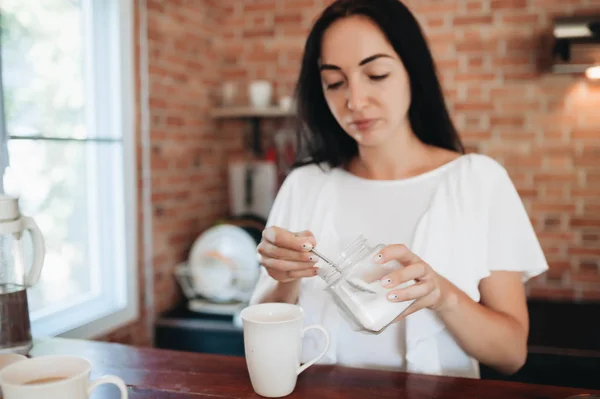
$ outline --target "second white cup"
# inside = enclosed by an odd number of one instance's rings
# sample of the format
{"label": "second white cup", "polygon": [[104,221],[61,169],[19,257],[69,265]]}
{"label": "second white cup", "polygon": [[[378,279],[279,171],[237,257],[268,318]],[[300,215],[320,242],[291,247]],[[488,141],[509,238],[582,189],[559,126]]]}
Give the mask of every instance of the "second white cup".
{"label": "second white cup", "polygon": [[0,372],[0,384],[5,399],[35,399],[44,398],[77,399],[88,399],[95,388],[102,384],[115,384],[121,392],[121,399],[127,399],[128,395],[125,383],[118,377],[109,375],[90,381],[91,364],[85,359],[74,356],[63,356],[53,355],[51,356],[43,356],[17,362],[6,367]]}
{"label": "second white cup", "polygon": [[[246,362],[252,386],[256,393],[265,397],[280,397],[288,395],[295,389],[298,375],[322,358],[329,348],[329,333],[320,325],[303,326],[304,313],[302,308],[297,305],[278,303],[266,303],[247,307],[240,314],[243,325]],[[300,366],[303,336],[310,329],[316,329],[322,332],[325,337],[325,348],[317,357]]]}

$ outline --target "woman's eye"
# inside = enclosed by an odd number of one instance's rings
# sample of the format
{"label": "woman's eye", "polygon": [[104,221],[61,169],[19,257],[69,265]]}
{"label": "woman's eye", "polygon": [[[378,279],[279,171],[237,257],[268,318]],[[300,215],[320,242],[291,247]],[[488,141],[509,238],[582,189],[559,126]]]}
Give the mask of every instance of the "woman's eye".
{"label": "woman's eye", "polygon": [[378,81],[382,80],[388,77],[390,75],[388,74],[384,74],[382,75],[371,75],[370,78],[371,80]]}
{"label": "woman's eye", "polygon": [[328,90],[332,90],[337,88],[341,86],[343,83],[343,81],[338,81],[340,82],[334,82],[336,83],[329,84],[326,86]]}

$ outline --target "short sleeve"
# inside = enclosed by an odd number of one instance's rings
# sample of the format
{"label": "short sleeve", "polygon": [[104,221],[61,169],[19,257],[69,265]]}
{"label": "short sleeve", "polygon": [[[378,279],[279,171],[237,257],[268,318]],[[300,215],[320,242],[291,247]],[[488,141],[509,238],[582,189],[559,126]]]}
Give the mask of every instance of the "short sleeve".
{"label": "short sleeve", "polygon": [[488,223],[488,243],[487,264],[490,271],[515,271],[522,272],[524,282],[544,272],[548,269],[547,261],[523,203],[516,189],[507,172],[502,168],[494,180],[491,192]]}

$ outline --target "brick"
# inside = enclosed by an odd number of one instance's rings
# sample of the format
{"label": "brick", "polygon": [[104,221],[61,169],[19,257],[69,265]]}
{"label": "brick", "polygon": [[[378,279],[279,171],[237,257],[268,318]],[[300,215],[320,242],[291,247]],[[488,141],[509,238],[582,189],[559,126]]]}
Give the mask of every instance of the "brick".
{"label": "brick", "polygon": [[577,177],[574,173],[564,172],[559,173],[538,173],[534,174],[534,181],[539,182],[563,182],[576,181]]}
{"label": "brick", "polygon": [[590,203],[586,202],[584,206],[584,213],[589,213],[600,214],[600,203]]}
{"label": "brick", "polygon": [[528,292],[528,297],[533,298],[558,299],[563,299],[572,300],[576,298],[576,292],[574,288],[565,288],[543,287],[532,287]]}
{"label": "brick", "polygon": [[544,228],[549,229],[557,228],[561,226],[562,224],[561,218],[553,215],[549,215],[544,218]]}
{"label": "brick", "polygon": [[470,73],[468,74],[456,74],[454,78],[455,82],[476,82],[493,81],[497,78],[495,73]]}
{"label": "brick", "polygon": [[486,24],[491,24],[493,19],[491,15],[471,15],[467,16],[460,16],[454,17],[453,22],[455,26],[469,25]]}
{"label": "brick", "polygon": [[600,233],[586,233],[584,232],[581,237],[584,244],[596,245],[600,243]]}
{"label": "brick", "polygon": [[528,0],[492,0],[490,5],[492,10],[516,9],[520,9],[528,7]]}
{"label": "brick", "polygon": [[443,26],[446,25],[446,19],[443,17],[433,17],[427,19],[426,23],[429,28],[438,28]]}
{"label": "brick", "polygon": [[586,287],[581,289],[580,294],[580,298],[587,301],[600,301],[600,290],[596,287]]}
{"label": "brick", "polygon": [[455,104],[455,109],[461,111],[490,111],[493,109],[493,105],[491,103],[461,102]]}
{"label": "brick", "polygon": [[595,128],[597,129],[576,129],[576,130],[572,132],[572,138],[576,139],[589,140],[600,141],[600,128]]}
{"label": "brick", "polygon": [[516,98],[511,101],[509,100],[497,100],[499,110],[507,114],[518,113],[520,114],[525,113],[540,112],[542,109],[542,105],[539,101],[533,100],[526,100],[522,101]]}
{"label": "brick", "polygon": [[490,118],[490,125],[493,127],[504,127],[519,128],[524,126],[525,120],[523,116],[498,117],[495,116]]}
{"label": "brick", "polygon": [[[312,9],[316,7],[316,2],[313,0],[287,0],[282,2],[281,1],[282,7],[285,10],[301,10]],[[275,1],[277,0],[272,0]]]}
{"label": "brick", "polygon": [[525,199],[526,198],[534,198],[538,197],[539,193],[537,189],[533,188],[520,188],[522,189],[518,189],[518,194],[519,194],[521,198]]}
{"label": "brick", "polygon": [[418,15],[423,15],[455,13],[459,11],[459,2],[452,1],[450,2],[426,2],[417,2],[411,6],[411,11]]}
{"label": "brick", "polygon": [[574,247],[570,247],[568,250],[568,254],[571,255],[591,255],[600,257],[600,248],[594,248]]}
{"label": "brick", "polygon": [[502,57],[497,57],[493,59],[492,64],[498,67],[510,67],[514,69],[517,67],[528,67],[535,68],[534,58],[530,55],[514,54],[513,55]]}
{"label": "brick", "polygon": [[292,24],[300,24],[302,21],[302,15],[298,13],[288,13],[284,14],[276,14],[274,20],[276,25],[277,24],[283,24],[287,23]]}
{"label": "brick", "polygon": [[262,28],[264,29],[252,29],[244,30],[243,35],[244,38],[249,38],[247,39],[256,38],[264,38],[273,37],[274,33],[274,29],[266,29]]}
{"label": "brick", "polygon": [[512,24],[523,25],[527,26],[536,23],[540,21],[540,14],[525,14],[519,13],[514,15],[506,15],[502,16],[502,20],[503,24]]}
{"label": "brick", "polygon": [[473,11],[473,12],[482,11],[483,7],[483,2],[479,0],[475,1],[473,1],[467,2],[466,6],[466,10],[470,12]]}
{"label": "brick", "polygon": [[572,191],[572,196],[574,197],[591,198],[596,198],[600,197],[600,188],[589,189],[583,188],[574,188]]}
{"label": "brick", "polygon": [[541,202],[536,202],[533,206],[533,212],[556,212],[575,213],[575,205],[571,203],[546,203],[539,201]]}
{"label": "brick", "polygon": [[596,216],[579,217],[571,219],[571,224],[570,222],[571,227],[591,227],[600,228],[600,217],[595,215]]}
{"label": "brick", "polygon": [[254,2],[242,2],[244,12],[261,11],[261,12],[274,11],[275,9],[275,2],[273,1],[262,1],[256,2],[252,1]]}
{"label": "brick", "polygon": [[584,283],[589,284],[600,285],[600,274],[598,274],[598,272],[593,273],[585,272],[578,271],[580,272],[575,272],[571,274],[570,279],[573,283]]}
{"label": "brick", "polygon": [[529,81],[537,79],[539,76],[539,72],[535,72],[531,71],[533,72],[504,72],[503,74],[505,81]]}

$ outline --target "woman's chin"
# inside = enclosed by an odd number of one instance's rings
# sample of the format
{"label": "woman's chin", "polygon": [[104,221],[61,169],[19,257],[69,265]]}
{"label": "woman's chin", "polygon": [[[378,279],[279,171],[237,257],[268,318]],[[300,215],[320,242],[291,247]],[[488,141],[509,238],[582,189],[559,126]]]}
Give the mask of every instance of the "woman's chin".
{"label": "woman's chin", "polygon": [[380,146],[385,142],[383,133],[381,130],[373,129],[374,130],[362,131],[356,131],[352,133],[352,136],[355,140],[359,146],[368,147]]}

